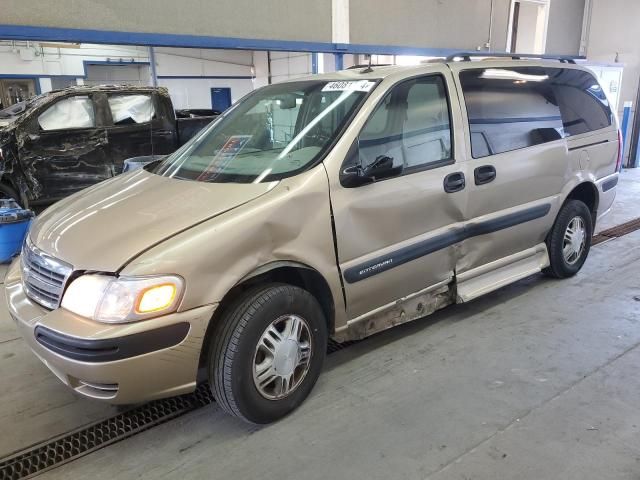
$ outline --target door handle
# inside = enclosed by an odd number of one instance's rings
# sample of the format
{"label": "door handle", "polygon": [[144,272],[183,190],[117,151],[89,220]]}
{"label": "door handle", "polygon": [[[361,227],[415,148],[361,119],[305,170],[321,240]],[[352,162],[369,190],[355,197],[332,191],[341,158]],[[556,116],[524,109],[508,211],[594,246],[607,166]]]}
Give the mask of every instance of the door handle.
{"label": "door handle", "polygon": [[466,184],[465,177],[463,172],[455,172],[446,176],[443,183],[444,189],[446,193],[452,193],[460,191],[464,189]]}
{"label": "door handle", "polygon": [[489,183],[493,181],[496,177],[496,171],[494,166],[490,165],[486,165],[478,167],[474,170],[474,177],[476,185],[481,185]]}

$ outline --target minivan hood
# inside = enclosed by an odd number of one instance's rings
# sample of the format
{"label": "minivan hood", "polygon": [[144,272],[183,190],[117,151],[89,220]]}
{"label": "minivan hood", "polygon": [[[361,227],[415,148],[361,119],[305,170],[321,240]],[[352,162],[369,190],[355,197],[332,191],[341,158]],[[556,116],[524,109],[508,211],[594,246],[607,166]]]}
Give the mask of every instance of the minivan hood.
{"label": "minivan hood", "polygon": [[139,170],[104,182],[65,199],[49,208],[36,219],[29,235],[32,242],[43,251],[72,265],[74,269],[113,272],[118,271],[134,256],[166,239],[195,225],[257,198],[275,187],[278,182],[251,184],[223,183],[208,183],[163,177],[143,170]]}

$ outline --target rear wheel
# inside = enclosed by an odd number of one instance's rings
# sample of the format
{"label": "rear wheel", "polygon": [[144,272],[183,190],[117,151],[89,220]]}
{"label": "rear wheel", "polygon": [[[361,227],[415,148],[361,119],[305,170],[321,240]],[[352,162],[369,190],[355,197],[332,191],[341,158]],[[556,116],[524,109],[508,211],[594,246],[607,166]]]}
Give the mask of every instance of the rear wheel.
{"label": "rear wheel", "polygon": [[321,371],[326,353],[327,337],[326,321],[321,308],[317,301],[309,292],[294,286],[282,284],[272,284],[248,290],[222,314],[212,340],[213,344],[209,364],[209,379],[213,394],[219,404],[226,412],[253,423],[268,423],[279,419],[298,407],[311,391]]}
{"label": "rear wheel", "polygon": [[569,200],[562,207],[551,231],[546,240],[549,254],[550,266],[544,270],[546,274],[555,278],[565,278],[575,275],[582,267],[589,253],[593,228],[591,213],[587,205],[578,200]]}

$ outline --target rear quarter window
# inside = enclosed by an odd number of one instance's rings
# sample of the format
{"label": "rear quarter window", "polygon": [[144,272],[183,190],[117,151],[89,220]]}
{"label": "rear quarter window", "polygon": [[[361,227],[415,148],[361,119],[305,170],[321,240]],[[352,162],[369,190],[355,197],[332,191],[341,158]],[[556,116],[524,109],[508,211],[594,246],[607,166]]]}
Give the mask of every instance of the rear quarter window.
{"label": "rear quarter window", "polygon": [[125,94],[123,95],[112,95],[108,97],[108,102],[114,125],[123,125],[147,123],[151,121],[155,116],[155,109],[151,95],[135,94]]}
{"label": "rear quarter window", "polygon": [[599,83],[591,73],[585,71],[573,69],[552,69],[552,84],[562,115],[565,134],[569,136],[587,133],[612,126],[612,112],[607,98]]}

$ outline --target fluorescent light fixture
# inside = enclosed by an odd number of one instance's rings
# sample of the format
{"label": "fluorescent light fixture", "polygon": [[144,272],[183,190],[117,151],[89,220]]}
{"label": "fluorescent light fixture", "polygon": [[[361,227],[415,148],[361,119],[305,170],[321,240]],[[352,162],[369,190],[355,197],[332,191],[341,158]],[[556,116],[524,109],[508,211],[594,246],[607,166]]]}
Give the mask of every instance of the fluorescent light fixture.
{"label": "fluorescent light fixture", "polygon": [[549,79],[549,75],[536,75],[524,74],[517,72],[509,70],[497,69],[485,69],[481,75],[481,78],[488,79],[501,79],[519,81],[524,81],[541,82],[545,81]]}

